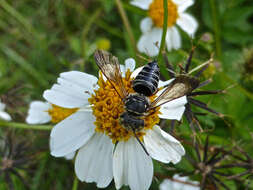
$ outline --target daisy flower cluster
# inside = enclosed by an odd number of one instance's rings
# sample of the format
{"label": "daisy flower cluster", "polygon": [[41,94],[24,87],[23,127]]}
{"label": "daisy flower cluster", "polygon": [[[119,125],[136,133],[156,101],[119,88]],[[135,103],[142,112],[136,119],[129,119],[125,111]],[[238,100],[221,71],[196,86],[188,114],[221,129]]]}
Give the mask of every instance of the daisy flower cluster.
{"label": "daisy flower cluster", "polygon": [[[141,20],[140,27],[142,32],[142,36],[140,38],[138,42],[137,47],[140,52],[145,53],[150,56],[154,56],[158,55],[163,30],[164,16],[164,9],[163,0],[132,0],[131,4],[140,8],[147,11],[147,17]],[[168,25],[166,36],[166,42],[167,50],[169,51],[173,49],[179,49],[181,46],[181,40],[180,33],[177,27],[179,27],[191,37],[193,37],[197,29],[198,24],[194,17],[184,11],[195,2],[192,0],[168,0],[168,14],[167,27]]]}

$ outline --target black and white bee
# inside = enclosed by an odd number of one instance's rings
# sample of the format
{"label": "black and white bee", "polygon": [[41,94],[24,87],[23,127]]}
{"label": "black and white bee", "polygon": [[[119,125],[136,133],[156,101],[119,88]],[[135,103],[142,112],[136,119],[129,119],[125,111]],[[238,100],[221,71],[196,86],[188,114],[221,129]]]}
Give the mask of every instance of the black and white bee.
{"label": "black and white bee", "polygon": [[183,96],[190,92],[200,84],[194,77],[189,77],[185,75],[181,75],[175,78],[175,80],[169,84],[157,98],[152,102],[149,101],[148,97],[153,95],[158,92],[158,85],[160,77],[160,70],[158,65],[156,61],[151,62],[144,66],[143,68],[132,82],[132,87],[136,93],[128,93],[124,86],[119,63],[118,58],[114,56],[108,52],[101,50],[96,50],[94,55],[96,63],[104,75],[109,81],[121,99],[124,104],[125,111],[120,116],[120,122],[123,127],[127,130],[132,131],[137,139],[143,147],[146,152],[145,148],[138,138],[136,132],[140,131],[144,128],[145,124],[143,118],[148,116],[151,110],[153,110],[166,103]]}

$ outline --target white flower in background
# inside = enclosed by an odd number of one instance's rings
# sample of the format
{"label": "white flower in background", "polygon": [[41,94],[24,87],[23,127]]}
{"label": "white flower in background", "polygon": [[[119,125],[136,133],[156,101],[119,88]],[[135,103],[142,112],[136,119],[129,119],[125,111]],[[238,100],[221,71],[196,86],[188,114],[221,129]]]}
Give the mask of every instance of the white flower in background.
{"label": "white flower in background", "polygon": [[[124,112],[124,106],[120,98],[110,83],[100,75],[99,80],[94,76],[77,71],[63,72],[51,89],[44,92],[43,96],[49,103],[65,108],[78,110],[53,127],[50,136],[51,154],[56,157],[61,157],[78,150],[75,162],[75,172],[77,176],[81,181],[90,182],[95,182],[99,188],[104,188],[108,186],[114,177],[114,179],[117,190],[124,185],[129,185],[132,190],[146,190],[150,187],[153,176],[153,165],[151,157],[164,163],[171,162],[175,164],[179,162],[185,153],[184,149],[180,142],[170,135],[162,130],[157,124],[160,118],[173,119],[180,120],[183,114],[187,101],[185,96],[172,101],[164,105],[158,110],[145,118],[145,126],[142,131],[135,134],[142,140],[150,156],[147,155],[132,133],[121,126],[119,122],[119,115]],[[132,76],[136,76],[140,69],[134,70],[136,62],[132,59],[125,60],[125,66],[121,66],[124,85],[129,93],[134,92],[131,86]],[[167,84],[172,81],[167,81],[160,84]],[[156,97],[152,96],[151,99]]]}
{"label": "white flower in background", "polygon": [[[63,120],[67,117],[69,116],[76,111],[78,110],[74,109],[70,109],[64,108],[51,104],[47,102],[37,101],[32,101],[30,104],[28,112],[28,117],[27,115],[26,122],[29,124],[43,124],[51,122],[52,123],[57,123]],[[75,152],[73,152],[69,154],[64,157],[69,160],[74,158],[75,154]]]}
{"label": "white flower in background", "polygon": [[181,177],[178,175],[174,175],[173,177],[173,181],[168,179],[163,180],[163,181],[159,186],[159,190],[200,190],[199,184],[200,183],[196,181],[192,181],[187,177]]}
{"label": "white flower in background", "polygon": [[6,112],[4,111],[6,106],[5,104],[0,101],[0,119],[7,120],[5,121],[10,121],[11,120],[11,116]]}
{"label": "white flower in background", "polygon": [[27,115],[26,122],[29,124],[44,124],[49,122],[53,123],[57,123],[69,116],[76,111],[78,110],[74,109],[71,109],[63,108],[47,102],[37,101],[32,101],[30,104],[28,112],[28,117]]}
{"label": "white flower in background", "polygon": [[[145,18],[141,21],[140,27],[142,32],[142,36],[138,42],[137,47],[140,52],[148,54],[150,56],[154,56],[158,55],[162,35],[163,27],[164,13],[163,0],[132,0],[131,4],[136,6],[142,9],[147,10],[149,16]],[[193,17],[184,11],[195,2],[192,0],[168,0],[168,25],[166,39],[166,44],[168,51],[173,49],[177,49],[181,47],[181,38],[178,30],[176,25],[186,32],[189,36],[193,37],[193,36],[197,29],[198,25],[197,21]]]}

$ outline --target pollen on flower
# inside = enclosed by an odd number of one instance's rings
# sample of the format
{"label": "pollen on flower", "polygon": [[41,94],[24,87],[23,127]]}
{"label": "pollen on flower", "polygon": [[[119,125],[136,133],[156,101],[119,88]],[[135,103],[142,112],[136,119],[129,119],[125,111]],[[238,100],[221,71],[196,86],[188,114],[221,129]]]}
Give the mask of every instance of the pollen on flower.
{"label": "pollen on flower", "polygon": [[[104,133],[111,138],[113,143],[115,143],[118,141],[126,141],[132,136],[134,136],[133,132],[125,129],[120,123],[119,118],[121,114],[125,111],[123,102],[117,93],[108,80],[104,81],[102,76],[100,76],[98,81],[99,89],[94,91],[95,93],[89,100],[90,104],[92,104],[93,114],[96,118],[95,124],[96,128],[94,129],[98,132]],[[160,113],[159,108],[154,111],[147,116],[143,118],[145,125],[142,131],[136,132],[137,136],[142,140],[146,130],[152,129],[153,126],[159,122],[158,114]],[[130,79],[131,74],[130,70],[128,70],[125,77],[123,80],[124,85],[128,93],[135,93],[131,86],[131,77]],[[150,101],[154,100],[155,96],[150,97]]]}
{"label": "pollen on flower", "polygon": [[[164,11],[163,0],[152,0],[154,1],[150,4],[148,13],[150,17],[153,21],[154,25],[161,28],[163,27],[164,19]],[[168,21],[167,19],[168,25],[166,26],[170,27],[174,25],[175,24],[178,17],[177,5],[176,4],[171,1],[173,0],[168,0]]]}
{"label": "pollen on flower", "polygon": [[52,108],[48,110],[48,113],[51,117],[51,122],[53,123],[57,123],[61,121],[72,114],[78,110],[78,108],[74,108],[72,109],[60,107],[53,104],[52,103]]}

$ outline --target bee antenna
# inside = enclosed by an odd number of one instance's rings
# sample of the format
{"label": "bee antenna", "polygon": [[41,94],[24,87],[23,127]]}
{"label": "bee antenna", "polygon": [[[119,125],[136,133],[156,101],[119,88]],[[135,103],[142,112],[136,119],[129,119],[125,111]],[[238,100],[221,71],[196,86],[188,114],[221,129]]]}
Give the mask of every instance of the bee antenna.
{"label": "bee antenna", "polygon": [[148,152],[143,144],[140,140],[138,136],[136,134],[134,130],[132,129],[133,132],[135,137],[139,143],[140,144],[147,155],[150,156]]}

